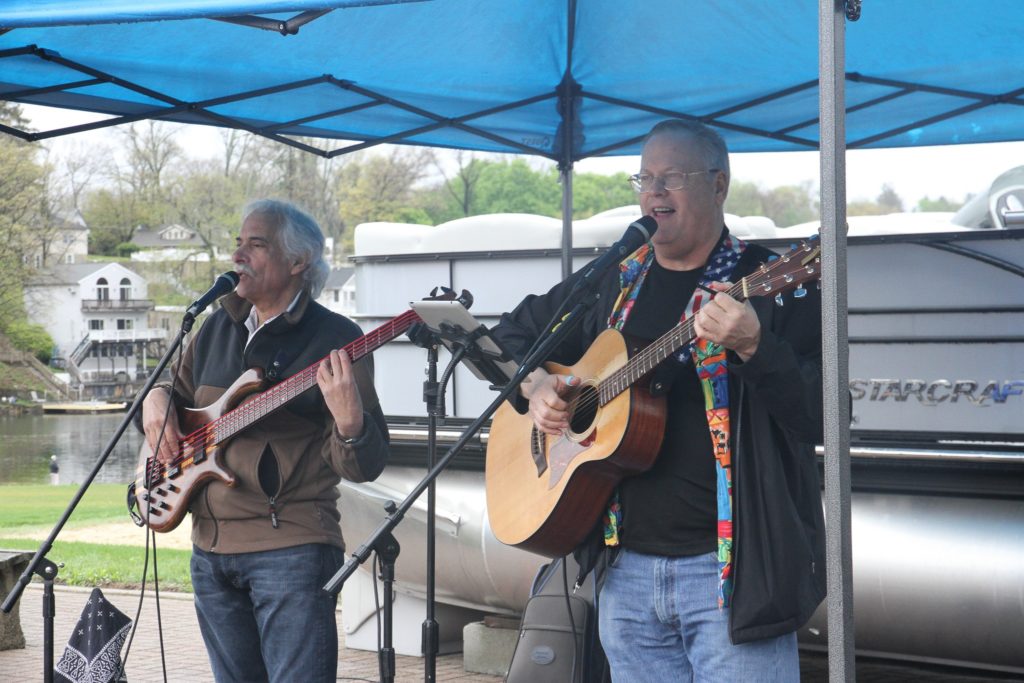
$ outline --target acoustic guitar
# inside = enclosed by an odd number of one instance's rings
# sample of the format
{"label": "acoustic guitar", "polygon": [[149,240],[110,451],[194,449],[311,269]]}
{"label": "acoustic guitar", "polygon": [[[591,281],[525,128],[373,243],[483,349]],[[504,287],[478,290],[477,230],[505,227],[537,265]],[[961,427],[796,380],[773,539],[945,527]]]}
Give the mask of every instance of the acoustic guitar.
{"label": "acoustic guitar", "polygon": [[[237,476],[221,464],[222,450],[230,438],[316,385],[317,372],[325,357],[268,389],[262,369],[252,368],[240,375],[216,402],[204,408],[179,410],[180,429],[188,435],[181,440],[176,457],[167,465],[156,459],[145,440],[140,452],[135,481],[129,485],[128,496],[129,509],[137,525],[146,526],[157,532],[169,532],[176,528],[184,517],[194,496],[209,482],[218,481],[229,487],[237,486]],[[405,332],[421,320],[415,311],[409,310],[343,347],[354,363]],[[447,290],[445,294],[433,298],[437,300],[457,298],[455,293]],[[462,296],[471,301],[471,295],[464,291]]]}
{"label": "acoustic guitar", "polygon": [[[563,556],[581,543],[603,512],[611,493],[623,478],[643,472],[653,465],[661,446],[665,423],[665,398],[651,396],[645,383],[652,368],[695,339],[692,316],[631,357],[624,337],[614,328],[601,333],[576,365],[545,364],[547,372],[580,378],[580,384],[569,400],[569,429],[555,437],[538,430],[529,415],[520,415],[508,402],[502,405],[493,417],[486,453],[485,480],[488,515],[492,532],[501,542],[553,558]],[[815,240],[804,242],[731,286],[727,293],[738,300],[771,295],[776,297],[820,276],[820,245]]]}

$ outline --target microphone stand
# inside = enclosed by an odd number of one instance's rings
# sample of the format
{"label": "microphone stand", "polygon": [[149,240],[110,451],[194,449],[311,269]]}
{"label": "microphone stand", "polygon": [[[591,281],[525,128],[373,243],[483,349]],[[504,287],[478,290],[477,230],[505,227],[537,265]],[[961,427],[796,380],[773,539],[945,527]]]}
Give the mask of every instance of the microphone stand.
{"label": "microphone stand", "polygon": [[83,482],[47,538],[40,546],[0,607],[1,612],[10,613],[25,588],[31,581],[33,574],[39,574],[44,580],[43,611],[43,648],[44,664],[43,679],[45,683],[53,683],[53,656],[54,652],[53,631],[55,612],[55,600],[53,592],[53,583],[58,571],[58,565],[46,558],[47,553],[51,550],[54,542],[122,436],[140,409],[142,403],[181,344],[184,337],[192,328],[194,317],[187,314],[183,319],[181,329],[150,376],[140,393],[136,397],[122,421],[89,474]]}
{"label": "microphone stand", "polygon": [[[393,544],[397,546],[392,533],[421,494],[430,487],[451,461],[474,436],[506,399],[516,391],[529,374],[541,364],[568,333],[582,322],[583,312],[597,301],[600,295],[590,291],[588,296],[581,299],[560,322],[526,358],[485,411],[468,426],[459,438],[436,464],[431,465],[425,476],[399,505],[390,500],[384,505],[387,516],[363,544],[359,546],[322,589],[336,596],[345,582],[378,546]],[[383,624],[385,631],[383,638],[393,663],[394,653],[390,647],[391,605],[389,584],[385,583]],[[392,683],[394,679],[394,664],[384,672],[381,683]],[[428,604],[432,603],[432,594],[428,599]],[[453,360],[458,352],[453,353]]]}
{"label": "microphone stand", "polygon": [[[426,615],[422,627],[422,637],[421,650],[424,655],[424,682],[431,683],[436,680],[436,658],[439,652],[439,628],[435,613],[435,562],[436,492],[435,481],[430,481],[427,494],[426,581]],[[437,340],[433,340],[428,349],[428,374],[423,393],[427,408],[428,422],[427,467],[428,471],[434,467],[436,460],[436,436],[439,418],[445,418],[445,410],[443,389],[437,380],[438,344]]]}
{"label": "microphone stand", "polygon": [[[424,681],[430,683],[436,680],[436,659],[439,652],[439,626],[435,616],[435,506],[436,500],[435,481],[430,481],[427,491],[426,566],[426,614],[421,631],[421,651],[424,656]],[[436,438],[438,419],[445,417],[443,389],[437,380],[437,361],[440,342],[435,334],[425,324],[417,324],[408,334],[413,343],[427,349],[427,378],[423,384],[423,397],[428,415],[427,470],[433,469],[436,459]],[[388,649],[379,653],[381,670],[394,671],[393,661],[394,653],[390,646],[390,619],[386,617],[384,639],[389,641]],[[385,584],[385,592],[390,592],[390,585]]]}

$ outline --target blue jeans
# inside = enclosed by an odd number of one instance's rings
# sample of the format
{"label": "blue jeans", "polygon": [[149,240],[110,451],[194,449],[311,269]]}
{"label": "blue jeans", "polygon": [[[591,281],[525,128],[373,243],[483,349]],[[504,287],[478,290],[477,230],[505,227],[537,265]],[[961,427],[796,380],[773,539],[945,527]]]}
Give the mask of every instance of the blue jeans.
{"label": "blue jeans", "polygon": [[737,645],[731,644],[728,626],[729,610],[718,608],[718,565],[715,553],[686,557],[661,557],[622,550],[608,570],[599,598],[599,623],[601,643],[609,660],[613,681],[626,683],[707,682],[779,682],[800,681],[796,633]]}
{"label": "blue jeans", "polygon": [[207,553],[193,546],[191,570],[197,616],[215,678],[220,683],[236,681],[240,683],[336,681],[338,643],[335,610],[336,597],[321,590],[344,561],[340,548],[322,544],[307,544],[278,550],[235,554]]}

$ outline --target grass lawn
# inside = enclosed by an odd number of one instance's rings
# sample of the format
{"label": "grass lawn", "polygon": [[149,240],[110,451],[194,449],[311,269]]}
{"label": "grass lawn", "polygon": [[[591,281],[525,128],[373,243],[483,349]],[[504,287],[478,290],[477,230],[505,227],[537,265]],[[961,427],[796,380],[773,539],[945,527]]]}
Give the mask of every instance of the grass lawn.
{"label": "grass lawn", "polygon": [[[0,485],[0,549],[35,551],[48,536],[77,491],[78,486],[20,485]],[[64,565],[58,572],[57,583],[89,587],[121,587],[136,588],[141,585],[146,556],[144,547],[81,542],[63,542],[59,536],[47,555],[48,560]],[[64,528],[86,528],[111,522],[122,521],[126,518],[125,498],[126,488],[124,484],[94,484],[87,491]],[[188,568],[190,551],[159,549],[158,564],[161,588],[192,591]],[[152,587],[152,562],[149,563],[147,587]],[[16,533],[20,536],[28,534],[30,538],[10,538]]]}

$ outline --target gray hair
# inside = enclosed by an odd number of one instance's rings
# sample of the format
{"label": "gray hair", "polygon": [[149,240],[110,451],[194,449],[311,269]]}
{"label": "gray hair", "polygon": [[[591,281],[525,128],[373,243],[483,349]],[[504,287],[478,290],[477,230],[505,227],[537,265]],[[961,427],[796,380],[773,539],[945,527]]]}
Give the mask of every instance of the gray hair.
{"label": "gray hair", "polygon": [[725,173],[727,184],[731,177],[728,150],[724,139],[713,129],[697,120],[683,119],[668,119],[657,123],[643,139],[644,146],[653,137],[660,134],[666,134],[691,138],[697,143],[699,151],[707,167],[721,170]]}
{"label": "gray hair", "polygon": [[330,267],[323,257],[325,241],[321,228],[313,218],[293,204],[285,201],[272,199],[261,199],[249,203],[243,211],[243,221],[254,214],[267,218],[271,226],[277,229],[277,237],[283,252],[290,260],[303,261],[309,265],[302,273],[304,287],[309,291],[311,298],[316,299],[321,292],[330,272]]}

